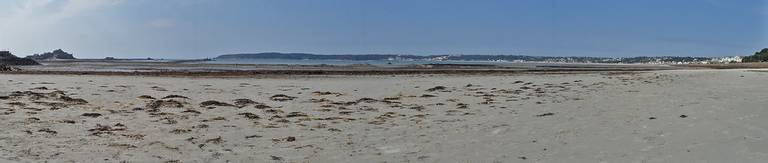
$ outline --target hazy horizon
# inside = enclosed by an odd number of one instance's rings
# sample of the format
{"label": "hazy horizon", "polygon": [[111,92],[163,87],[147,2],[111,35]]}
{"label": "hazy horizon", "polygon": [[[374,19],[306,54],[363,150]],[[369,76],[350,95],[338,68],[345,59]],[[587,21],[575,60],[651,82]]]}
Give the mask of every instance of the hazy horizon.
{"label": "hazy horizon", "polygon": [[0,50],[7,50],[19,56],[23,56],[63,49],[81,58],[102,58],[108,56],[127,58],[155,57],[160,58],[209,58],[224,54],[273,52],[329,54],[401,54],[424,55],[467,54],[550,56],[588,56],[611,57],[652,56],[722,56],[749,55],[768,46],[768,0],[729,1],[721,0],[681,1],[666,1],[658,0],[621,2],[590,0],[581,1],[539,0],[506,1],[500,0],[468,1],[453,0],[389,1],[341,0],[326,1],[296,0],[171,0],[163,1],[141,0],[9,0],[0,2]]}

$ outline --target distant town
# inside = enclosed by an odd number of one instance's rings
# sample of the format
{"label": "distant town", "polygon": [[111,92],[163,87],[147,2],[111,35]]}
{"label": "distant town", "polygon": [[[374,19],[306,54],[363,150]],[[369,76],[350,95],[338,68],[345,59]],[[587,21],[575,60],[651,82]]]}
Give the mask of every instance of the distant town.
{"label": "distant town", "polygon": [[503,62],[532,62],[555,63],[615,63],[638,64],[699,64],[722,63],[737,63],[742,62],[742,56],[719,57],[690,57],[672,56],[630,57],[581,57],[575,56],[567,57],[545,56],[504,55],[430,55],[426,56],[416,55],[371,54],[366,54],[360,55],[356,54],[340,55],[324,55],[304,53],[253,53],[251,54],[231,54],[218,56],[214,59],[285,59],[308,60],[390,60],[394,61],[401,60],[419,60],[442,61],[480,61]]}

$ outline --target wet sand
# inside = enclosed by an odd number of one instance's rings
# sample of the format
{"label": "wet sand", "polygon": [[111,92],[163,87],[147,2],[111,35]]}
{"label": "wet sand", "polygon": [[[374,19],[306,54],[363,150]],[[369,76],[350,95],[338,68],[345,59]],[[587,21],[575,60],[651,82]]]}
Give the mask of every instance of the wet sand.
{"label": "wet sand", "polygon": [[768,124],[762,116],[766,107],[768,72],[742,70],[670,70],[666,71],[570,73],[566,74],[524,74],[519,73],[485,74],[338,75],[316,76],[292,75],[258,78],[244,76],[230,78],[20,74],[0,74],[0,146],[0,162],[333,162],[761,162],[768,159],[768,144],[762,140],[768,136]]}

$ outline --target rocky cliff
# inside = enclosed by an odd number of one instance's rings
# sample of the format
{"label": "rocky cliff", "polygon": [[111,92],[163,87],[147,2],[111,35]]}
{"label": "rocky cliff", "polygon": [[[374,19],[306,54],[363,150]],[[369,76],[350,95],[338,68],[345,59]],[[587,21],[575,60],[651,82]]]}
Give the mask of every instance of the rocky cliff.
{"label": "rocky cliff", "polygon": [[13,58],[18,58],[8,51],[0,51],[0,59]]}

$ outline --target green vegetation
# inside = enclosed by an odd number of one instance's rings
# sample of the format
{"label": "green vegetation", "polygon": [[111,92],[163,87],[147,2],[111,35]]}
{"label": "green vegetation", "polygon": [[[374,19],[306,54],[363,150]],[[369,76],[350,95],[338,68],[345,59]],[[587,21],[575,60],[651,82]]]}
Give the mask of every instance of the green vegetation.
{"label": "green vegetation", "polygon": [[768,48],[765,48],[760,51],[755,53],[756,54],[752,56],[748,56],[743,58],[743,62],[768,62]]}

